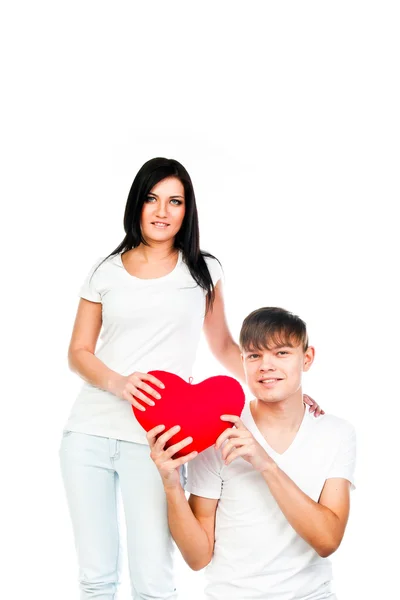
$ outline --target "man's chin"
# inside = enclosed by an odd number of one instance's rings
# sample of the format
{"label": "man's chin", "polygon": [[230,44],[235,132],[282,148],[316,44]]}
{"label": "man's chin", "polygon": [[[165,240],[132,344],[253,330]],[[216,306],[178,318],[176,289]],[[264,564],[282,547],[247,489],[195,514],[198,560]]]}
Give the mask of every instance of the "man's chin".
{"label": "man's chin", "polygon": [[277,395],[267,394],[262,394],[264,395],[259,395],[261,396],[257,399],[263,402],[270,403],[276,403],[280,402],[284,400],[284,398],[280,397],[275,396]]}
{"label": "man's chin", "polygon": [[255,398],[256,398],[261,401],[273,403],[282,401],[284,399],[281,394],[277,394],[276,391],[269,390],[265,390],[256,389],[252,390],[251,390]]}

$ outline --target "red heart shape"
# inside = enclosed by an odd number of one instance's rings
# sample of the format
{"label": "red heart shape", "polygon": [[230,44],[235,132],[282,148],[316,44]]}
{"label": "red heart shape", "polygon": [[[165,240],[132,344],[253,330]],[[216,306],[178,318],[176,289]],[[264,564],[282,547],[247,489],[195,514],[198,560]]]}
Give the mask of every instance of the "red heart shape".
{"label": "red heart shape", "polygon": [[175,425],[180,425],[181,429],[165,444],[166,448],[181,441],[189,436],[193,438],[193,442],[173,455],[176,458],[187,455],[193,451],[201,452],[215,443],[219,435],[231,425],[227,422],[221,421],[220,416],[226,414],[241,416],[245,401],[245,394],[239,382],[231,377],[222,375],[211,377],[197,384],[190,384],[177,375],[164,371],[149,371],[164,384],[166,389],[161,389],[147,382],[151,387],[161,394],[161,399],[155,401],[155,406],[146,405],[146,411],[141,411],[132,406],[133,411],[138,421],[147,432],[157,425],[165,424],[165,429],[160,435]]}

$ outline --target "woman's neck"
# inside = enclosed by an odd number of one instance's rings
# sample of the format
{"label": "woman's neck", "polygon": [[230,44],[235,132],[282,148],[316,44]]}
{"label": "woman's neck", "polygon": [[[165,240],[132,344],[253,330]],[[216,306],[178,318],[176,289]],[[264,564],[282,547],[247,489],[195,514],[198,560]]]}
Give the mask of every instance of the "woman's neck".
{"label": "woman's neck", "polygon": [[136,248],[132,250],[143,262],[150,263],[155,263],[165,261],[171,259],[171,257],[176,256],[179,250],[173,246],[173,243],[164,244],[157,245],[148,245],[141,244]]}

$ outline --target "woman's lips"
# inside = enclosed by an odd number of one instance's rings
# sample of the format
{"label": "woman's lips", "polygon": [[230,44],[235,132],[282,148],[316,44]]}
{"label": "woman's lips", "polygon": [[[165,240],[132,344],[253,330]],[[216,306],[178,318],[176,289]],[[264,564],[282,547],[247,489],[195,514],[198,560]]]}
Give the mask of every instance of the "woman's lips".
{"label": "woman's lips", "polygon": [[168,227],[169,225],[168,223],[154,222],[150,223],[155,227],[160,229],[164,229]]}

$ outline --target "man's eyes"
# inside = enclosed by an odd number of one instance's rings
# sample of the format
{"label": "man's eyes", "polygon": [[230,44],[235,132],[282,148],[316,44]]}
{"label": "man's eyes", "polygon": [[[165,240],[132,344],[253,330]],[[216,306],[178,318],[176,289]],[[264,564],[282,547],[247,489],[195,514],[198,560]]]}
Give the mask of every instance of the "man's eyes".
{"label": "man's eyes", "polygon": [[[280,350],[282,351],[277,351],[276,354],[278,356],[283,356],[291,354],[289,353],[291,352],[284,350]],[[248,355],[248,359],[256,359],[260,357],[260,354],[255,353],[251,353],[253,354]]]}

